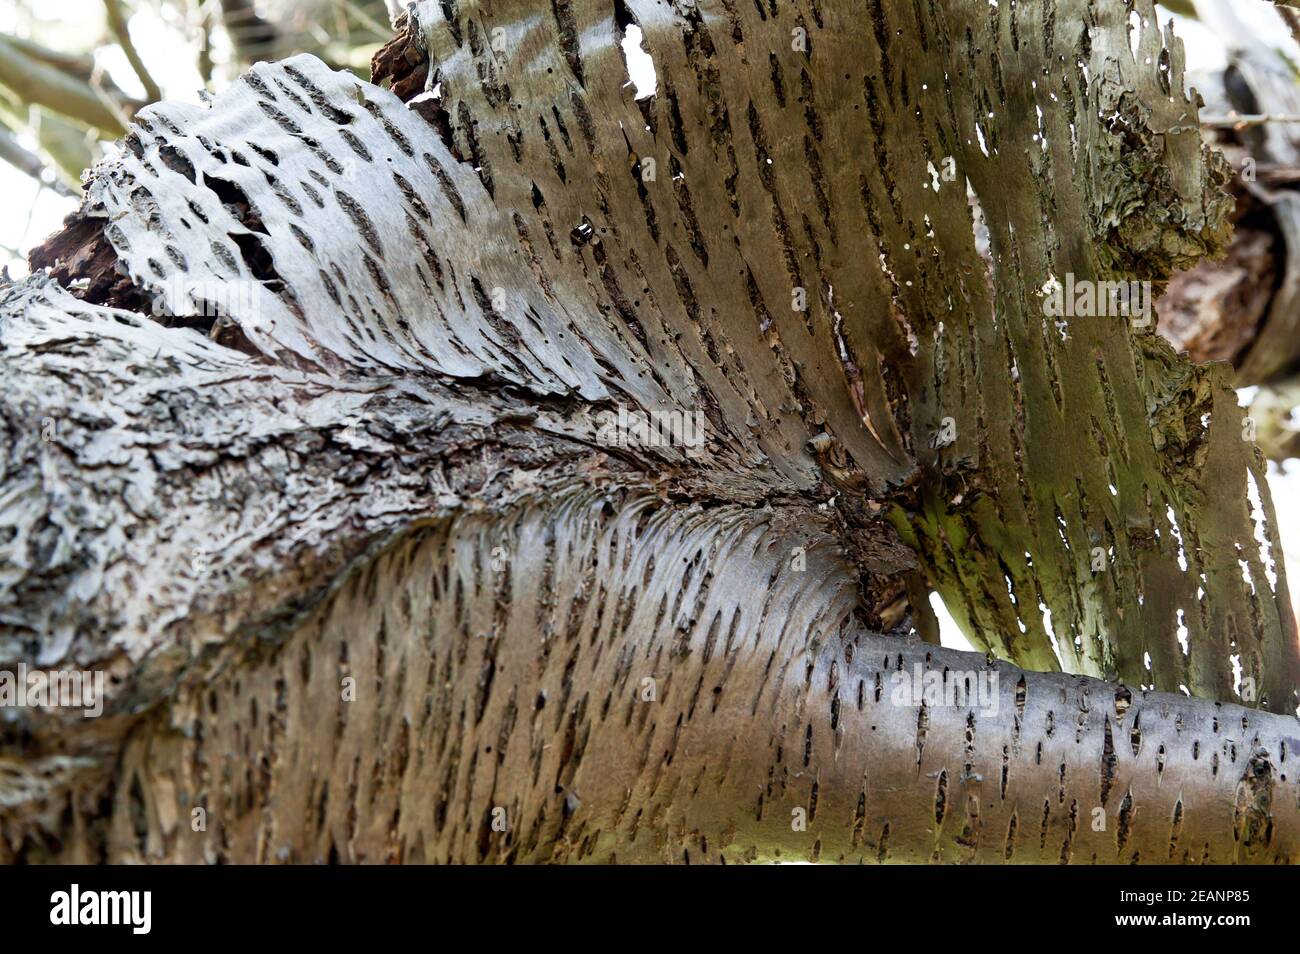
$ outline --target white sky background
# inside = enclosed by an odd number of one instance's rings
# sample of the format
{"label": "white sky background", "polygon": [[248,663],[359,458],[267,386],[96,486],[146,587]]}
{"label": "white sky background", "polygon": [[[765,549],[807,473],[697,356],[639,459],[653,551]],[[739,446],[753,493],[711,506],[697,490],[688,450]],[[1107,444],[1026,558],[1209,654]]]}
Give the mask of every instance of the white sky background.
{"label": "white sky background", "polygon": [[[28,274],[22,257],[47,235],[58,229],[64,216],[76,208],[75,200],[62,198],[0,161],[0,263],[14,279]],[[193,57],[193,43],[183,24],[164,22],[148,3],[142,3],[130,22],[131,36],[143,60],[167,98],[196,102],[201,83]],[[34,4],[34,13],[18,9],[11,0],[0,0],[0,31],[26,36],[34,30],[29,16],[54,18],[88,47],[108,34],[103,24],[102,0],[63,0]],[[1282,468],[1271,464],[1269,481],[1282,533],[1287,572],[1292,582],[1292,594],[1300,593],[1300,460],[1290,460]],[[1172,17],[1176,34],[1184,40],[1189,72],[1222,67],[1227,62],[1221,40],[1210,26],[1161,10],[1161,23]],[[1297,63],[1300,53],[1283,22],[1269,3],[1244,1],[1234,4],[1234,12],[1260,36],[1285,45]],[[655,87],[653,64],[639,51],[640,30],[630,26],[624,47],[638,98],[651,94]],[[119,48],[112,46],[99,49],[100,63],[127,94],[143,96],[143,89]],[[931,600],[940,621],[943,645],[961,649],[971,649],[936,594]],[[220,30],[214,38],[213,60],[219,65],[229,59]]]}

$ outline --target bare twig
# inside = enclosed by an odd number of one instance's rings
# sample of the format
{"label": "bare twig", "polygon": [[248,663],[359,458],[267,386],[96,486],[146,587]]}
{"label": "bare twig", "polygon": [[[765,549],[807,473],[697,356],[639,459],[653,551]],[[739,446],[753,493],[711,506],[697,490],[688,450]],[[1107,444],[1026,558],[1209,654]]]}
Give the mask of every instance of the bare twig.
{"label": "bare twig", "polygon": [[159,101],[162,97],[161,89],[150,74],[130,37],[127,21],[121,0],[104,0],[108,26],[124,53],[129,63],[144,87],[146,97],[149,102]]}
{"label": "bare twig", "polygon": [[74,197],[75,193],[46,164],[38,155],[25,148],[12,133],[0,127],[0,159],[54,191],[61,196]]}
{"label": "bare twig", "polygon": [[385,40],[391,36],[392,32],[391,26],[382,24],[370,15],[359,5],[348,0],[339,0],[338,4],[345,12],[357,22],[371,31],[378,37]]}

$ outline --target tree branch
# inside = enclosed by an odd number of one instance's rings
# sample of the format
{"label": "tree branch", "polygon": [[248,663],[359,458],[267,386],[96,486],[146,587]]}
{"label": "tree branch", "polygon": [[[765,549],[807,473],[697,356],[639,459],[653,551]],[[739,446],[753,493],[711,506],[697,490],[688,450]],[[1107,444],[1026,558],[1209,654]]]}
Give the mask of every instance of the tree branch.
{"label": "tree branch", "polygon": [[117,760],[82,775],[77,787],[30,783],[44,798],[23,804],[26,816],[78,820],[56,849],[29,820],[19,859],[133,862],[735,862],[772,861],[1031,863],[1289,863],[1300,853],[1300,787],[1285,763],[1295,747],[1293,718],[1058,675],[1027,673],[984,657],[866,633],[855,619],[855,575],[814,515],[797,509],[675,506],[649,495],[585,489],[503,510],[421,523],[347,578],[327,603],[271,645],[230,644],[178,686],[171,704],[134,725]]}
{"label": "tree branch", "polygon": [[104,0],[107,22],[110,29],[144,88],[147,102],[156,102],[162,98],[161,90],[144,64],[130,36],[129,29],[123,6],[122,0]]}
{"label": "tree branch", "polygon": [[0,128],[0,159],[8,163],[16,169],[55,191],[59,195],[70,197],[77,194],[67,186],[55,175],[45,176],[48,170],[44,161],[38,156],[21,145],[15,136],[7,130]]}
{"label": "tree branch", "polygon": [[40,104],[94,127],[106,135],[116,137],[126,132],[116,110],[107,104],[102,96],[90,86],[54,68],[24,54],[19,46],[11,42],[9,38],[0,36],[0,82],[28,103]]}
{"label": "tree branch", "polygon": [[[1295,171],[1300,161],[1300,137],[1293,123],[1270,121],[1294,119],[1300,108],[1292,65],[1273,46],[1253,35],[1233,6],[1225,0],[1202,0],[1203,19],[1225,40],[1230,61],[1223,74],[1224,98],[1245,116],[1234,127],[1225,148],[1236,174],[1234,189],[1238,194],[1238,215],[1251,215],[1281,239],[1276,244],[1276,278],[1257,290],[1264,293],[1267,310],[1262,316],[1232,314],[1231,320],[1246,323],[1250,332],[1232,356],[1236,369],[1236,384],[1245,386],[1269,382],[1287,374],[1300,360],[1297,336],[1300,327],[1300,195],[1294,188]],[[1218,266],[1204,262],[1186,282],[1194,284],[1203,277],[1215,282]]]}
{"label": "tree branch", "polygon": [[[378,541],[413,521],[465,506],[501,506],[525,492],[527,481],[501,479],[515,467],[542,481],[550,468],[588,452],[574,437],[595,432],[591,421],[568,423],[522,401],[474,392],[457,398],[432,379],[353,375],[347,380],[272,365],[208,341],[193,328],[164,328],[147,317],[79,302],[48,279],[35,278],[6,290],[0,301],[0,365],[6,385],[3,419],[9,437],[5,467],[3,575],[0,579],[0,660],[11,664],[26,659],[110,668],[120,676],[127,709],[158,699],[142,688],[170,683],[190,653],[234,638],[241,628],[295,614],[318,601],[341,571]],[[517,430],[524,421],[535,422],[538,436]]]}

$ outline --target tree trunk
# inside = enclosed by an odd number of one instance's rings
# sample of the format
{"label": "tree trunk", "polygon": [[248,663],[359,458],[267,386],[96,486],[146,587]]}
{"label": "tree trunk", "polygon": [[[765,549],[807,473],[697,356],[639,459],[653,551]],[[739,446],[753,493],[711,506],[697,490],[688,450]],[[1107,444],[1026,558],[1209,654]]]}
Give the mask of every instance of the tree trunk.
{"label": "tree trunk", "polygon": [[[7,289],[0,307],[8,447],[0,489],[0,659],[112,672],[104,719],[22,710],[0,739],[0,859],[208,861],[932,860],[1105,862],[1292,861],[1300,835],[1295,712],[1300,658],[1262,465],[1223,371],[1178,358],[1147,321],[1043,314],[1052,280],[1164,282],[1227,241],[1226,168],[1201,142],[1177,44],[1144,1],[1136,32],[1122,3],[778,4],[516,1],[483,8],[420,2],[376,61],[376,87],[303,57],[258,66],[208,108],[164,104],[141,111],[122,156],[98,168],[76,221],[32,257],[53,272]],[[987,656],[938,649],[907,635],[922,572]],[[636,101],[619,43],[636,22],[658,75],[655,95]]]}

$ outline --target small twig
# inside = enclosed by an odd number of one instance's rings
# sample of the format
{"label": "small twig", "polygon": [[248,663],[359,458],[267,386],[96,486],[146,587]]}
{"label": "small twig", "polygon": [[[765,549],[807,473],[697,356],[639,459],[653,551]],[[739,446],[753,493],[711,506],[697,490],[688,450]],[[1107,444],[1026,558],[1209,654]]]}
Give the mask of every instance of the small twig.
{"label": "small twig", "polygon": [[199,42],[197,64],[197,68],[205,88],[209,88],[212,82],[214,71],[211,47],[212,43],[213,19],[208,3],[199,4]]}
{"label": "small twig", "polygon": [[381,24],[358,5],[348,0],[339,0],[339,5],[343,10],[360,24],[371,30],[378,37],[386,39],[392,34],[391,26]]}
{"label": "small twig", "polygon": [[105,79],[109,74],[98,64],[89,79],[89,86],[105,107],[113,113],[124,131],[130,126],[132,114],[125,110],[118,101],[114,99],[106,87]]}
{"label": "small twig", "polygon": [[[75,198],[75,193],[51,171],[38,155],[26,149],[8,130],[0,129],[0,159],[62,196]],[[47,172],[51,174],[48,182],[46,178]]]}
{"label": "small twig", "polygon": [[108,25],[129,63],[144,87],[147,100],[153,103],[162,99],[162,91],[147,69],[130,37],[128,25],[121,0],[104,0]]}
{"label": "small twig", "polygon": [[37,189],[28,205],[26,218],[21,234],[20,242],[25,242],[35,217],[36,206],[40,199],[47,184],[38,179],[37,182]]}

